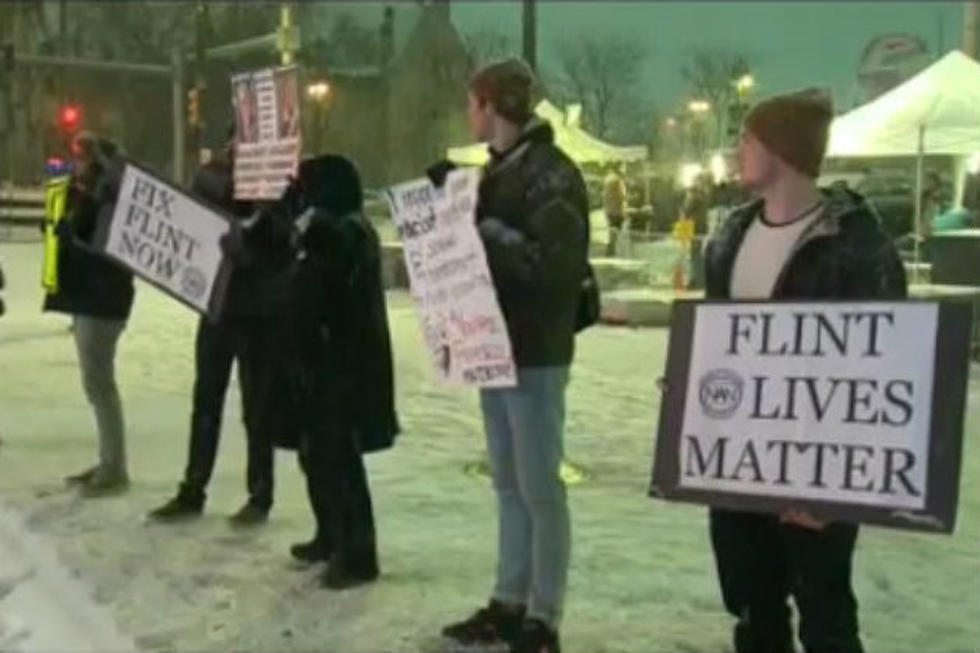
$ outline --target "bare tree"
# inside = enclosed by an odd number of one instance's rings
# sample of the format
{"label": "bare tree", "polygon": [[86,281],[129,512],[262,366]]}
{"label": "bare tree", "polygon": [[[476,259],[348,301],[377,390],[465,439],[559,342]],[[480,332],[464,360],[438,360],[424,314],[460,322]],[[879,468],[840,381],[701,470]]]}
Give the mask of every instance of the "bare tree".
{"label": "bare tree", "polygon": [[736,51],[724,49],[700,49],[692,52],[687,62],[682,66],[681,73],[688,84],[695,99],[710,103],[710,112],[714,120],[716,139],[722,137],[726,117],[730,108],[738,100],[737,81],[749,72],[750,67],[748,57]]}
{"label": "bare tree", "polygon": [[517,54],[517,47],[514,39],[492,28],[485,27],[473,32],[467,33],[464,37],[464,41],[470,61],[470,66],[476,68],[489,62]]}
{"label": "bare tree", "polygon": [[630,102],[642,74],[647,57],[646,49],[637,41],[626,39],[621,35],[598,35],[586,32],[560,42],[556,52],[557,74],[553,88],[568,100],[582,102],[584,114],[589,125],[599,136],[606,136],[619,114],[630,109]]}

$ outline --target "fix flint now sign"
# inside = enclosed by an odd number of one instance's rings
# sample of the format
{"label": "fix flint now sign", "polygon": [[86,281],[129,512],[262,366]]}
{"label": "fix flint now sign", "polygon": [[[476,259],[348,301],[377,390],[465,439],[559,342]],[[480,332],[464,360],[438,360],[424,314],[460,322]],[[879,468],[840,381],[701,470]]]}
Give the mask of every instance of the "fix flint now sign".
{"label": "fix flint now sign", "polygon": [[790,507],[807,508],[824,519],[869,522],[919,529],[951,530],[954,524],[966,383],[970,316],[968,306],[915,302],[893,303],[687,303],[676,306],[652,490],[657,496],[734,508],[776,511]]}
{"label": "fix flint now sign", "polygon": [[231,227],[229,218],[211,209],[166,181],[128,162],[122,173],[119,191],[112,215],[102,222],[96,239],[99,250],[143,279],[197,311],[216,318],[221,310],[230,272],[230,266],[222,252],[220,241]]}

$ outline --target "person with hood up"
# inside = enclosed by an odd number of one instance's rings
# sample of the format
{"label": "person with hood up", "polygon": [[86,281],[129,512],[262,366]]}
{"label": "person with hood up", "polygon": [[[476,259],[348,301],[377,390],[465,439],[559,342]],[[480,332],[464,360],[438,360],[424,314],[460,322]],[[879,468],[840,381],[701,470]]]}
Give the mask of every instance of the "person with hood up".
{"label": "person with hood up", "polygon": [[362,454],[390,448],[399,430],[394,404],[394,382],[391,347],[381,272],[381,249],[376,231],[362,212],[363,194],[359,176],[352,162],[340,156],[324,155],[303,161],[292,187],[286,192],[284,202],[294,207],[297,254],[287,293],[282,339],[284,345],[282,374],[292,407],[286,411],[295,416],[291,429],[297,433],[299,456],[316,525],[312,540],[292,547],[292,557],[307,563],[328,562],[321,583],[336,591],[376,580],[379,574],[374,516],[367,475]]}

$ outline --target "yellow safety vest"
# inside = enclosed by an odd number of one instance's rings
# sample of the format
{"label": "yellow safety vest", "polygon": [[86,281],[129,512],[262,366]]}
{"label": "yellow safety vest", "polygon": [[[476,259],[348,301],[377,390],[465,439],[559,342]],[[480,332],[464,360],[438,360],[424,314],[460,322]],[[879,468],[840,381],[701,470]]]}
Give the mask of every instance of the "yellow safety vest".
{"label": "yellow safety vest", "polygon": [[65,216],[70,177],[62,176],[48,180],[45,187],[44,240],[44,252],[42,268],[42,286],[48,294],[54,294],[58,292],[58,264],[59,246],[56,228],[58,224]]}

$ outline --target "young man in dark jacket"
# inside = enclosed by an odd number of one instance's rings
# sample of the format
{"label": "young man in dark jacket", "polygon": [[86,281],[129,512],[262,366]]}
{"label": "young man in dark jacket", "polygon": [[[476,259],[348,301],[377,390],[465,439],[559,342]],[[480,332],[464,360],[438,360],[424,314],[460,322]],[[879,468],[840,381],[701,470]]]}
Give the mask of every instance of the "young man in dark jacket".
{"label": "young man in dark jacket", "polygon": [[570,521],[564,484],[560,476],[566,389],[573,352],[582,283],[587,274],[588,208],[585,184],[573,162],[555,146],[552,128],[532,114],[531,93],[534,78],[527,65],[518,60],[507,60],[478,71],[469,88],[469,118],[476,138],[490,144],[491,157],[479,189],[477,221],[509,335],[518,372],[518,387],[482,391],[481,400],[493,479],[498,498],[499,534],[497,578],[490,603],[467,620],[447,627],[443,634],[463,644],[503,639],[517,653],[551,653],[559,651],[558,627],[562,614],[570,552]]}
{"label": "young man in dark jacket", "polygon": [[[816,185],[833,114],[829,96],[814,89],[762,101],[746,118],[739,153],[741,182],[759,199],[735,211],[708,243],[705,258],[708,299],[763,300],[869,300],[905,298],[907,289],[903,266],[892,243],[881,229],[877,215],[862,197],[840,186],[823,191]],[[724,605],[738,620],[734,634],[736,653],[790,653],[794,648],[788,599],[792,595],[798,608],[800,638],[807,653],[857,653],[861,652],[856,602],[851,585],[852,559],[858,531],[857,524],[823,522],[801,510],[788,510],[781,515],[714,509],[710,511],[710,529]]]}
{"label": "young man in dark jacket", "polygon": [[376,580],[379,574],[373,508],[362,454],[391,447],[399,429],[395,411],[392,356],[381,270],[381,251],[378,236],[362,212],[363,199],[359,176],[351,162],[340,156],[324,155],[302,162],[293,190],[302,213],[295,220],[299,254],[291,273],[284,311],[281,354],[281,377],[288,390],[290,405],[282,409],[295,414],[300,463],[307,479],[308,495],[317,526],[312,541],[293,546],[291,555],[304,562],[329,561],[321,583],[327,588],[340,590]]}
{"label": "young man in dark jacket", "polygon": [[[266,520],[273,501],[274,435],[269,421],[259,419],[259,412],[272,387],[273,379],[270,370],[277,354],[276,333],[278,279],[293,259],[289,244],[272,242],[246,259],[236,259],[220,320],[215,322],[203,315],[199,320],[195,348],[196,377],[194,386],[188,459],[183,480],[175,497],[149,514],[149,519],[165,522],[200,515],[206,500],[206,488],[213,472],[220,435],[224,403],[233,363],[237,364],[247,442],[246,482],[249,498],[239,511],[231,516],[232,525],[243,526],[259,524]],[[223,154],[200,168],[192,181],[192,192],[240,220],[248,219],[255,211],[253,203],[234,200],[233,165],[233,142],[229,140]],[[228,139],[235,136],[232,127]]]}
{"label": "young man in dark jacket", "polygon": [[73,318],[73,333],[76,343],[84,391],[95,412],[99,436],[99,463],[86,471],[67,478],[69,485],[77,486],[85,497],[100,496],[124,490],[129,484],[125,447],[125,427],[120,395],[116,384],[114,364],[117,344],[129,318],[134,298],[133,277],[128,271],[91,250],[92,240],[99,220],[110,214],[115,201],[121,164],[114,143],[89,133],[82,133],[74,140],[75,165],[67,200],[65,218],[59,222],[58,235],[60,243],[57,293],[45,296],[44,310],[70,314]]}

